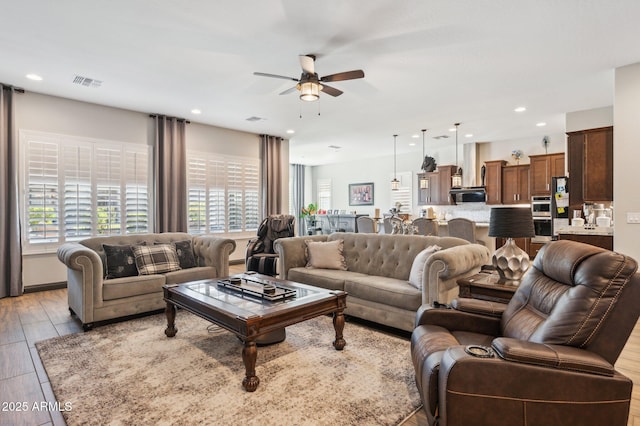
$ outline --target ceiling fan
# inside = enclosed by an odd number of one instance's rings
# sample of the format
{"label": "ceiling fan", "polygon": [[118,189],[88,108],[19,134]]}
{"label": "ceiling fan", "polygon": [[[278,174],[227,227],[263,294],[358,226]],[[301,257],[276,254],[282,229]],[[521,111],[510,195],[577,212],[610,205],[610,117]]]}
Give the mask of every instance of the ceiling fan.
{"label": "ceiling fan", "polygon": [[281,96],[292,92],[296,90],[300,91],[300,99],[306,101],[314,101],[318,99],[320,91],[335,97],[342,95],[342,91],[333,87],[322,84],[328,82],[340,81],[363,78],[365,73],[361,70],[355,70],[337,73],[321,77],[315,72],[315,55],[308,54],[299,56],[300,63],[302,68],[302,73],[299,79],[296,78],[266,73],[254,72],[254,75],[291,80],[298,82],[295,86],[280,93]]}

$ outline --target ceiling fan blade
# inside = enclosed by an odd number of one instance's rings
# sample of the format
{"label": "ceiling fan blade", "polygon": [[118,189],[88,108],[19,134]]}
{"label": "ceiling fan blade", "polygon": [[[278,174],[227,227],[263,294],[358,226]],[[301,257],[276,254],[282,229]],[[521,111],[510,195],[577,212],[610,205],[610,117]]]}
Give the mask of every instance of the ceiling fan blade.
{"label": "ceiling fan blade", "polygon": [[299,55],[300,64],[304,72],[308,74],[313,75],[315,74],[315,68],[314,64],[315,60],[315,56],[309,55]]}
{"label": "ceiling fan blade", "polygon": [[299,80],[296,78],[290,77],[272,74],[267,73],[255,72],[254,71],[254,75],[268,77],[284,79],[295,81],[297,82]]}
{"label": "ceiling fan blade", "polygon": [[365,73],[361,70],[353,70],[351,71],[343,72],[329,75],[325,76],[320,79],[321,82],[328,82],[348,80],[355,79],[363,78]]}
{"label": "ceiling fan blade", "polygon": [[280,95],[285,95],[290,93],[296,90],[297,90],[297,86],[294,86],[280,93]]}
{"label": "ceiling fan blade", "polygon": [[335,97],[339,96],[344,92],[340,90],[329,86],[323,85],[321,91]]}

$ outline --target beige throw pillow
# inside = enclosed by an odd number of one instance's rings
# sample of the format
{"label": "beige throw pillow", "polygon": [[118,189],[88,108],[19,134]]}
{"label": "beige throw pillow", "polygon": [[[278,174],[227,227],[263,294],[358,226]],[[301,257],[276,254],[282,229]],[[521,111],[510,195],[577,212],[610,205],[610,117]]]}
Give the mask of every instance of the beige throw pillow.
{"label": "beige throw pillow", "polygon": [[319,242],[310,240],[306,240],[306,255],[307,261],[306,268],[312,268],[346,270],[347,268],[343,253],[344,240],[340,239],[340,240],[325,242]]}
{"label": "beige throw pillow", "polygon": [[437,251],[441,250],[441,247],[436,245],[432,245],[421,251],[414,259],[410,273],[409,280],[409,284],[419,290],[422,290],[422,278],[427,259],[430,256]]}

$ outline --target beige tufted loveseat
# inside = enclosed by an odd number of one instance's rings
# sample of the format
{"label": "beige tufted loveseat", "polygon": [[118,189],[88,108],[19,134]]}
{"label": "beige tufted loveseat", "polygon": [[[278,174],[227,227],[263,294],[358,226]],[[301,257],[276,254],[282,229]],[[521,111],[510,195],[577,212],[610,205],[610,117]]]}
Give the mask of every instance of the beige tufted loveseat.
{"label": "beige tufted loveseat", "polygon": [[[85,330],[91,328],[95,322],[158,310],[165,307],[162,285],[226,276],[229,274],[229,255],[235,250],[236,244],[234,240],[207,235],[195,236],[185,233],[150,233],[122,236],[94,237],[78,242],[69,242],[60,246],[57,252],[58,257],[68,268],[67,281],[69,309],[80,319]],[[150,246],[157,244],[177,242],[191,240],[196,267],[173,271],[162,274],[140,275],[115,278],[107,278],[106,255],[103,244],[118,246],[144,244]]]}
{"label": "beige tufted loveseat", "polygon": [[[422,304],[435,302],[448,303],[458,295],[457,279],[477,273],[483,265],[490,264],[490,252],[486,247],[457,238],[413,235],[396,235],[356,233],[335,233],[331,234],[277,239],[274,247],[280,258],[280,276],[285,279],[330,289],[342,290],[348,293],[346,314],[407,331],[413,331],[416,312]],[[347,270],[307,268],[306,240],[319,241],[333,241],[344,239],[343,252]],[[442,248],[425,259],[423,272],[420,277],[422,290],[407,283],[415,257],[422,251],[433,244]]]}

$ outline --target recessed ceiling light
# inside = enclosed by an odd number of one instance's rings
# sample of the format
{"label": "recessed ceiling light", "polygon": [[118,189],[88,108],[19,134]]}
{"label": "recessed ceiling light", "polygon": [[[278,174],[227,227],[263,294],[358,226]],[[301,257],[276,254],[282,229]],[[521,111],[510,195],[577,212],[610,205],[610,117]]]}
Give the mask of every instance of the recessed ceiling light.
{"label": "recessed ceiling light", "polygon": [[414,134],[413,133],[412,138],[417,138],[420,136],[418,134]]}
{"label": "recessed ceiling light", "polygon": [[203,112],[199,109],[193,109],[192,108],[191,113],[194,114],[198,115],[202,113]]}
{"label": "recessed ceiling light", "polygon": [[456,130],[456,128],[449,128],[450,133],[451,132],[455,132]]}
{"label": "recessed ceiling light", "polygon": [[540,122],[536,124],[536,126],[541,127],[542,127],[546,126],[546,122]]}
{"label": "recessed ceiling light", "polygon": [[414,146],[417,144],[413,142],[408,144],[410,145],[408,146]]}
{"label": "recessed ceiling light", "polygon": [[292,129],[290,129],[285,131],[287,132],[285,133],[289,134],[293,134],[296,132]]}
{"label": "recessed ceiling light", "polygon": [[42,81],[43,79],[42,77],[36,74],[30,73],[31,74],[27,74],[26,77],[27,78],[34,81]]}
{"label": "recessed ceiling light", "polygon": [[526,107],[522,106],[518,107],[513,110],[516,112],[522,112],[526,111]]}
{"label": "recessed ceiling light", "polygon": [[466,139],[467,138],[469,138],[473,137],[473,134],[472,134],[468,133],[470,134],[465,134]]}

